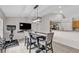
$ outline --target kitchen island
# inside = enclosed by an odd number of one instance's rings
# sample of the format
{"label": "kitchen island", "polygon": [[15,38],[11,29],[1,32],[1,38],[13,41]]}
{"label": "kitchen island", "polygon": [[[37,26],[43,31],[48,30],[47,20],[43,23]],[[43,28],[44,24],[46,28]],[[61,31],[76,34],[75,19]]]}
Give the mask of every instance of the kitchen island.
{"label": "kitchen island", "polygon": [[78,49],[79,49],[79,31],[62,31],[56,30],[52,30],[53,33],[54,31],[54,41],[65,45],[71,47]]}

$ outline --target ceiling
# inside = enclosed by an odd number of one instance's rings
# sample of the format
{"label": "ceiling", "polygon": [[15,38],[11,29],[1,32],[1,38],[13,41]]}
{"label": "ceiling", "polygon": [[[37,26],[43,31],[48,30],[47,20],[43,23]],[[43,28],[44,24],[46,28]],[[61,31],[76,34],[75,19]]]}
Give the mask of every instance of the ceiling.
{"label": "ceiling", "polygon": [[[59,13],[59,11],[63,11],[61,12],[67,17],[79,17],[79,6],[77,5],[62,5],[60,9],[59,6],[60,5],[39,5],[38,9],[38,13],[40,17],[42,17],[46,15],[51,14]],[[33,9],[35,5],[0,5],[0,9],[2,10],[6,17],[32,17],[36,16],[36,9]]]}

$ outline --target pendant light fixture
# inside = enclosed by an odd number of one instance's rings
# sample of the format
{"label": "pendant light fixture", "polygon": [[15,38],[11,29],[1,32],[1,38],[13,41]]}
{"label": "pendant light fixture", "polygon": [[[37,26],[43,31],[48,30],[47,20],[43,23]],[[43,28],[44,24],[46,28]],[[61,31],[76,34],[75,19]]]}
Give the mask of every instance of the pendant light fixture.
{"label": "pendant light fixture", "polygon": [[62,15],[62,18],[66,18],[65,17],[63,13],[62,6],[57,7],[59,8],[59,13],[61,17]]}
{"label": "pendant light fixture", "polygon": [[33,8],[36,9],[36,15],[37,13],[35,20],[34,18],[33,22],[40,22],[40,18],[41,19],[38,15],[38,9],[39,5],[37,5]]}

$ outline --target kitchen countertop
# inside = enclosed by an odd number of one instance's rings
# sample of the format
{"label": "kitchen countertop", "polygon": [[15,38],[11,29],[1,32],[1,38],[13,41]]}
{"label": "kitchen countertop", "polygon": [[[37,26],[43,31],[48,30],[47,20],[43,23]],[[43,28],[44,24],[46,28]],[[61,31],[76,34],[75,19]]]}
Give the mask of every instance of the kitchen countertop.
{"label": "kitchen countertop", "polygon": [[54,41],[55,41],[59,43],[66,44],[64,45],[70,46],[76,48],[78,48],[79,50],[79,31],[62,31],[56,30],[52,30],[53,33],[54,31]]}

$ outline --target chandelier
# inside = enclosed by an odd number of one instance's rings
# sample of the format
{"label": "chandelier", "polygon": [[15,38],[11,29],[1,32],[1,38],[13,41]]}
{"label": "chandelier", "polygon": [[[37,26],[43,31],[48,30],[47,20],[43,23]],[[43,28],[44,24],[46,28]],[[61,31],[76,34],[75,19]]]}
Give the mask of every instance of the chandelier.
{"label": "chandelier", "polygon": [[36,14],[37,14],[35,19],[33,19],[33,22],[40,22],[41,17],[38,16],[38,9],[39,5],[37,5],[33,8],[36,9]]}

